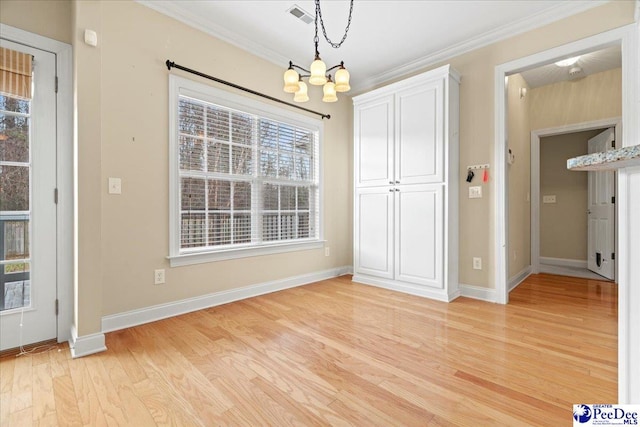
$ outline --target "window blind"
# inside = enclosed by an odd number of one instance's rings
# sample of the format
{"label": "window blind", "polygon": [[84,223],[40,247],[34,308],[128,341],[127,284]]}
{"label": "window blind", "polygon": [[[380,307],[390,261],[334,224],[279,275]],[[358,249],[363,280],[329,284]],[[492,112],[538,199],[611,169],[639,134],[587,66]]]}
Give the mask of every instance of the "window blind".
{"label": "window blind", "polygon": [[178,134],[180,194],[180,248],[182,252],[275,244],[286,241],[319,239],[319,201],[318,132],[302,127],[180,95],[178,99]]}
{"label": "window blind", "polygon": [[0,48],[0,94],[27,100],[31,99],[32,95],[31,91],[32,67],[32,55],[5,48]]}

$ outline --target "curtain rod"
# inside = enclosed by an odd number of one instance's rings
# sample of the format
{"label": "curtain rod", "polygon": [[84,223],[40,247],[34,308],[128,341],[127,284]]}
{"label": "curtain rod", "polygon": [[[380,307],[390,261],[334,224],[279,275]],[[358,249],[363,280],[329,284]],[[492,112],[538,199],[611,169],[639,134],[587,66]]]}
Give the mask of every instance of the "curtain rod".
{"label": "curtain rod", "polygon": [[322,119],[329,119],[332,117],[328,114],[325,114],[308,109],[295,104],[290,103],[268,95],[249,89],[227,81],[211,76],[189,68],[179,65],[167,59],[165,63],[169,71],[174,68],[208,79],[212,80],[217,82],[261,97],[305,111],[311,113],[321,116]]}

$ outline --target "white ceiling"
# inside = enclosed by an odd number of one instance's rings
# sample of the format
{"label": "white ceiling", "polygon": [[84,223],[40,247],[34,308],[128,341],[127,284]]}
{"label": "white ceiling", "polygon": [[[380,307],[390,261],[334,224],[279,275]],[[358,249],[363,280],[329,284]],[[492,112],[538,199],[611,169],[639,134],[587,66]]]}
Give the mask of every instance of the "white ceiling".
{"label": "white ceiling", "polygon": [[[331,48],[320,33],[320,54],[329,67],[343,61],[351,74],[352,92],[356,93],[454,56],[585,10],[606,2],[597,0],[416,0],[355,0],[351,29],[345,42],[339,50]],[[175,18],[279,65],[286,69],[289,60],[306,68],[313,59],[314,24],[305,24],[287,12],[295,4],[315,17],[315,8],[313,0],[247,0],[241,1],[137,0],[142,4]],[[322,0],[322,12],[329,37],[337,40],[341,38],[347,21],[349,6],[349,0]]]}

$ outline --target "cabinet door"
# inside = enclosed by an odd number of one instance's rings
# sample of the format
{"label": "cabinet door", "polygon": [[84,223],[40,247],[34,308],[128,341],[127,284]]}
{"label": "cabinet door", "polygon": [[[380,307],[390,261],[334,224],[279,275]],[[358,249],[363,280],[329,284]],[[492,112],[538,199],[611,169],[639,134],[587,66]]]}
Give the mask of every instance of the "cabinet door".
{"label": "cabinet door", "polygon": [[393,179],[393,138],[394,134],[393,119],[393,96],[388,96],[359,105],[355,108],[354,123],[355,144],[354,148],[355,168],[355,186],[375,186],[388,185]]}
{"label": "cabinet door", "polygon": [[401,186],[395,194],[396,199],[395,214],[397,231],[395,237],[395,276],[396,280],[442,289],[444,285],[443,278],[443,241],[444,229],[443,206],[443,185],[436,185]]}
{"label": "cabinet door", "polygon": [[387,187],[376,187],[356,190],[354,237],[354,273],[359,274],[365,274],[385,278],[393,278],[393,217],[394,211],[393,207],[394,195],[393,188]]}
{"label": "cabinet door", "polygon": [[403,90],[397,94],[396,105],[397,127],[396,131],[395,180],[402,184],[429,183],[442,182],[444,178],[444,103],[443,99],[444,80],[438,79],[410,89]]}

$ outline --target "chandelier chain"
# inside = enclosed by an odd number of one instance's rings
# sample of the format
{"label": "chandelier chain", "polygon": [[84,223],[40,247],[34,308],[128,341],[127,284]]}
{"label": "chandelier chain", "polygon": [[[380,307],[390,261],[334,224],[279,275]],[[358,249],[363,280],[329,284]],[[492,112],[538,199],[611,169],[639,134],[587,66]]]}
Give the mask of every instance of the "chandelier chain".
{"label": "chandelier chain", "polygon": [[346,39],[351,24],[353,8],[353,0],[350,0],[350,8],[349,13],[348,20],[343,37],[338,43],[334,42],[328,37],[324,23],[321,10],[320,4],[320,0],[315,0],[316,12],[315,34],[314,41],[316,45],[316,52],[317,50],[317,44],[319,40],[318,35],[318,19],[320,22],[321,26],[324,37],[327,42],[334,48],[340,48]]}

